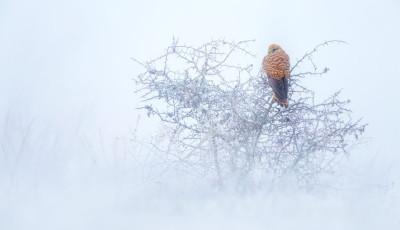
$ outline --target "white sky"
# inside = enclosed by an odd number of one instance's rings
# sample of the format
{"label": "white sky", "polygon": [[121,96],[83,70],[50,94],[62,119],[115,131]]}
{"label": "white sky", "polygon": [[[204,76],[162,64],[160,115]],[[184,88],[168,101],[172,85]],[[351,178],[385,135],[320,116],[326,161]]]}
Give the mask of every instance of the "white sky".
{"label": "white sky", "polygon": [[400,122],[398,65],[400,46],[400,1],[370,0],[351,1],[347,0],[323,1],[314,0],[300,1],[243,1],[239,0],[221,1],[214,0],[192,1],[177,0],[161,1],[94,1],[86,0],[56,1],[2,0],[0,4],[0,126],[6,127],[5,119],[9,113],[16,133],[31,121],[38,136],[48,140],[56,133],[66,147],[78,137],[91,137],[101,130],[109,138],[126,135],[136,121],[137,111],[132,79],[139,70],[128,57],[146,60],[160,55],[174,36],[187,43],[197,45],[210,39],[223,37],[229,40],[257,39],[254,47],[258,57],[253,64],[260,64],[269,44],[279,43],[291,57],[292,62],[319,43],[333,39],[342,39],[350,44],[329,47],[321,50],[316,59],[322,68],[326,65],[332,70],[325,78],[317,78],[308,84],[322,97],[343,88],[343,98],[351,98],[355,118],[363,117],[368,124],[367,136],[371,137],[371,142],[356,151],[354,158],[364,162],[375,160],[379,169],[370,177],[378,182],[383,174],[388,181],[400,182],[400,151],[398,147]]}

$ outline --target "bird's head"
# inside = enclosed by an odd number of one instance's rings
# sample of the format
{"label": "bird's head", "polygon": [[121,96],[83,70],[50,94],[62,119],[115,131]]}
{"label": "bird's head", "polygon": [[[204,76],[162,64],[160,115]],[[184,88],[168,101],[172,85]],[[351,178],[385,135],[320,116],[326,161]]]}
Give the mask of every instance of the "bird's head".
{"label": "bird's head", "polygon": [[275,44],[271,44],[268,49],[268,53],[272,53],[278,50],[282,49],[279,45]]}

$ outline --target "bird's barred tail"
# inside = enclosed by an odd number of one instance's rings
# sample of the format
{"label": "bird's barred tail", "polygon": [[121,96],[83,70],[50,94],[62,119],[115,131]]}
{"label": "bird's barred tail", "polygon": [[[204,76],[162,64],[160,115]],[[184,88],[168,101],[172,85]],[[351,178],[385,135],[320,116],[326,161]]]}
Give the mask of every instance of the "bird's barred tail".
{"label": "bird's barred tail", "polygon": [[275,101],[281,106],[287,108],[288,108],[289,102],[288,104],[288,99],[281,99],[277,98],[275,94],[273,96]]}

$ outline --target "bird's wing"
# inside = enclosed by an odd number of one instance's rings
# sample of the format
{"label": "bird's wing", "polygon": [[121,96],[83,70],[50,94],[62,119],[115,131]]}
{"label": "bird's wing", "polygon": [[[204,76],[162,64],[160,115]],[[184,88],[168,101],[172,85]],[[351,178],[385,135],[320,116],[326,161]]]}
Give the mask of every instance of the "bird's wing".
{"label": "bird's wing", "polygon": [[276,79],[272,77],[268,76],[270,86],[272,87],[274,94],[275,99],[278,100],[279,103],[283,105],[286,105],[287,103],[287,80],[284,78],[280,79]]}

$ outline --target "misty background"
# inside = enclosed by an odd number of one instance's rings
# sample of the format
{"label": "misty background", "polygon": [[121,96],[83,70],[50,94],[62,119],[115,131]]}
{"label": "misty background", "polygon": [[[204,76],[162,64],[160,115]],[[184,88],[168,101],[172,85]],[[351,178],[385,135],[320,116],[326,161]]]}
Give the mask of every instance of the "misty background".
{"label": "misty background", "polygon": [[[205,229],[291,229],[295,227],[307,229],[398,229],[400,225],[400,168],[399,131],[398,56],[400,49],[400,1],[390,1],[210,1],[44,1],[0,1],[0,229],[7,229]],[[368,125],[366,131],[367,142],[353,151],[350,158],[345,160],[333,187],[321,193],[309,193],[289,186],[275,191],[238,194],[232,192],[220,193],[204,186],[194,190],[178,179],[148,180],[146,167],[138,167],[140,149],[131,142],[132,138],[146,140],[159,132],[159,123],[137,110],[138,99],[134,92],[133,78],[142,71],[129,57],[146,60],[160,56],[175,36],[183,43],[196,46],[215,38],[223,38],[237,41],[255,39],[253,50],[257,55],[253,64],[260,65],[270,43],[278,43],[291,57],[292,63],[318,44],[327,40],[338,39],[346,41],[348,45],[333,45],[320,50],[314,59],[320,67],[327,66],[331,71],[325,76],[305,80],[321,99],[343,88],[341,97],[350,99],[355,118],[362,118]]]}

